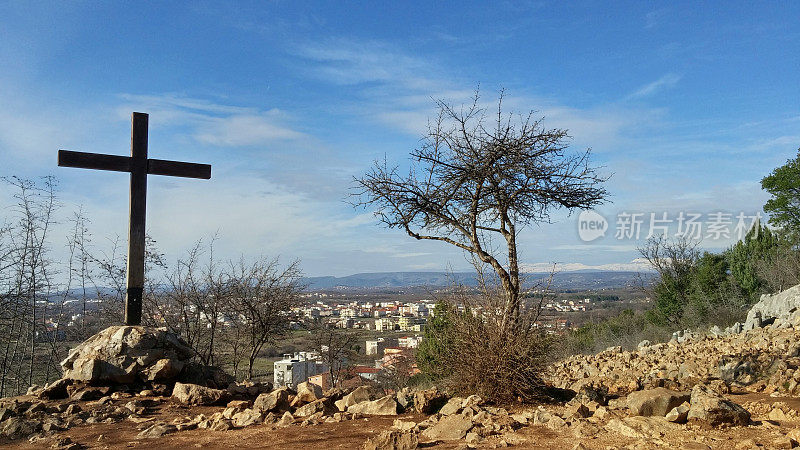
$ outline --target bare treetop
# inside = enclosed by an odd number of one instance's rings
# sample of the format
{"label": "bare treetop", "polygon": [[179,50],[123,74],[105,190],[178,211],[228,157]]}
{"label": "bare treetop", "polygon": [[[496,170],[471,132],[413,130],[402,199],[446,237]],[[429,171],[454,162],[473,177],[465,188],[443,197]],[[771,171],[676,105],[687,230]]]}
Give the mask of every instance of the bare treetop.
{"label": "bare treetop", "polygon": [[[568,153],[569,136],[566,130],[544,128],[543,119],[534,119],[534,112],[525,115],[503,114],[503,93],[492,118],[480,104],[477,92],[470,105],[457,108],[441,100],[437,101],[438,115],[430,124],[421,146],[411,153],[412,163],[408,175],[401,175],[397,167],[378,162],[363,176],[357,179],[356,205],[376,208],[375,213],[388,228],[402,228],[413,238],[447,242],[472,254],[495,269],[509,295],[508,314],[518,310],[519,278],[516,244],[517,233],[527,225],[550,221],[552,211],[563,208],[568,210],[589,208],[603,202],[608,192],[601,186],[605,180],[589,162],[590,150],[578,153]],[[507,261],[499,261],[488,243],[497,234],[504,239],[508,248]]]}

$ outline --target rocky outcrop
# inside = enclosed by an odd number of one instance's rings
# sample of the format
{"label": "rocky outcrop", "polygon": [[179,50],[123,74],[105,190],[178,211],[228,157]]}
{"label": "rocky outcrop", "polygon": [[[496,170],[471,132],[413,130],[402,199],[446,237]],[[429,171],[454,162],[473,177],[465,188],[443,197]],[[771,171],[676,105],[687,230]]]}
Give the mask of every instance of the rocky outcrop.
{"label": "rocky outcrop", "polygon": [[72,350],[61,364],[65,379],[94,383],[112,383],[123,384],[141,380],[162,380],[175,378],[194,354],[191,348],[179,337],[162,329],[138,326],[112,326],[94,335]]}
{"label": "rocky outcrop", "polygon": [[708,335],[693,338],[682,343],[674,340],[629,351],[616,347],[608,349],[595,355],[575,355],[550,365],[546,377],[554,386],[580,392],[583,387],[589,385],[595,389],[606,390],[608,395],[618,396],[644,389],[663,387],[674,390],[687,391],[699,383],[724,391],[729,390],[731,385],[757,392],[771,393],[776,392],[800,396],[800,328],[785,329],[768,327],[749,331],[745,333],[718,336]]}
{"label": "rocky outcrop", "polygon": [[742,325],[742,330],[746,331],[767,326],[782,328],[792,327],[796,325],[800,325],[800,285],[798,285],[773,295],[766,294],[761,296],[760,301],[753,305],[748,313],[746,320]]}

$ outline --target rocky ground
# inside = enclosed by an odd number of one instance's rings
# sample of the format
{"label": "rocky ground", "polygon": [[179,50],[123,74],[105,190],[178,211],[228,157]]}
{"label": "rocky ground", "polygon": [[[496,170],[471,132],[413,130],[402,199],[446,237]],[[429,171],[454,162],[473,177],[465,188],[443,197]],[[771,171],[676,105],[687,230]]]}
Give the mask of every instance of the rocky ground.
{"label": "rocky ground", "polygon": [[43,388],[31,388],[29,395],[0,400],[0,444],[13,448],[106,448],[158,446],[162,448],[202,447],[411,449],[420,447],[453,448],[493,448],[513,446],[519,448],[794,448],[800,440],[800,339],[794,307],[788,313],[783,306],[796,304],[771,297],[742,325],[706,333],[677,332],[672,342],[651,345],[645,341],[633,352],[614,347],[596,355],[576,355],[550,366],[546,379],[565,396],[564,401],[530,405],[490,405],[477,396],[453,399],[434,389],[384,395],[365,385],[349,391],[333,390],[324,393],[315,385],[301,384],[297,390],[273,389],[268,384],[232,383],[216,370],[193,365],[182,342],[164,331],[136,327],[112,327],[75,349],[63,364],[64,378]]}

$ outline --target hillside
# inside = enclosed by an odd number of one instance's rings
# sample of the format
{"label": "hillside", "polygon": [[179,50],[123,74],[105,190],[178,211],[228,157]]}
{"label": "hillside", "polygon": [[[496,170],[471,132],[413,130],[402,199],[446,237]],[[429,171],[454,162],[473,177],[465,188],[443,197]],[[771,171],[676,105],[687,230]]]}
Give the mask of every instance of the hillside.
{"label": "hillside", "polygon": [[451,397],[435,389],[383,393],[369,386],[324,392],[307,382],[296,389],[272,389],[268,384],[232,383],[224,374],[193,365],[182,341],[166,332],[142,327],[111,327],[75,349],[62,364],[65,378],[43,388],[32,388],[28,395],[0,401],[1,443],[11,448],[109,448],[157,445],[161,448],[207,447],[212,448],[326,448],[411,449],[421,446],[440,448],[639,448],[794,448],[800,438],[800,349],[800,286],[774,296],[764,296],[745,323],[704,333],[676,332],[671,342],[651,344],[643,341],[635,352],[612,348],[595,355],[576,355],[550,365],[545,376],[556,389],[538,404],[492,405],[475,395],[464,398]]}
{"label": "hillside", "polygon": [[[452,285],[454,282],[470,286],[476,284],[475,272],[458,272],[454,273],[438,272],[380,272],[378,273],[363,273],[340,277],[327,276],[306,278],[302,281],[308,285],[308,290],[321,290],[339,288],[401,288],[426,286],[433,287],[444,287]],[[592,289],[611,288],[629,286],[636,282],[639,274],[635,272],[597,271],[556,272],[553,279],[553,287],[557,289]],[[548,278],[549,273],[531,273],[526,275],[531,282]]]}

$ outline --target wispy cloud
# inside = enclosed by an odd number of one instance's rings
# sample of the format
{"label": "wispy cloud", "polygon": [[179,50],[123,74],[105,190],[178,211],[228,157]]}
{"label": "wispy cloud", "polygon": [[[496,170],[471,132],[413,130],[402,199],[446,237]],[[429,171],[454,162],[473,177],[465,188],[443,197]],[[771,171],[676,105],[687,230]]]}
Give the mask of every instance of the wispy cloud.
{"label": "wispy cloud", "polygon": [[158,122],[154,122],[154,126],[189,126],[191,135],[200,142],[217,146],[251,146],[277,141],[299,139],[305,137],[304,133],[295,130],[287,124],[289,118],[287,113],[275,108],[266,110],[250,107],[245,107],[216,103],[207,100],[183,97],[172,94],[156,95],[143,95],[123,94],[124,104],[117,108],[118,114],[126,117],[131,110],[145,110],[158,117]]}
{"label": "wispy cloud", "polygon": [[670,88],[676,85],[681,80],[682,76],[673,73],[669,73],[656,80],[643,86],[627,97],[630,99],[643,98],[652,95],[661,90],[666,88]]}
{"label": "wispy cloud", "polygon": [[658,9],[649,12],[645,14],[645,22],[644,29],[651,29],[659,26],[663,19],[666,15],[668,11],[667,9]]}

